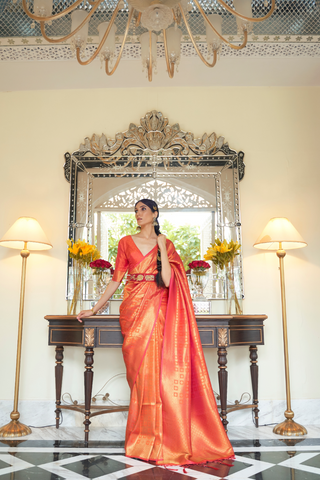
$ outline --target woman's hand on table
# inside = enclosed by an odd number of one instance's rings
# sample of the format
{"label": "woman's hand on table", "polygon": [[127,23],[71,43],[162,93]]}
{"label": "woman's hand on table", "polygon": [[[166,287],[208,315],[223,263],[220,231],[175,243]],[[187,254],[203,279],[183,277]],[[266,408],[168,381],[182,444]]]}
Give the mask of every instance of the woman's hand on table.
{"label": "woman's hand on table", "polygon": [[92,316],[93,314],[92,310],[82,310],[77,316],[77,320],[82,323],[82,318],[86,318]]}

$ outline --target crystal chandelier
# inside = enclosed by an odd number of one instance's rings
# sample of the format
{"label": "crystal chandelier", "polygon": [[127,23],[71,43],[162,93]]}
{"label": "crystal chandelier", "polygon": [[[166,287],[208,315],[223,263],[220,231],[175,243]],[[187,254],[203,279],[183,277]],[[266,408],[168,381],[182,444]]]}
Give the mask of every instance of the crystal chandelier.
{"label": "crystal chandelier", "polygon": [[[114,62],[116,46],[115,36],[117,29],[115,22],[118,14],[124,7],[123,0],[118,0],[109,22],[103,22],[98,25],[99,39],[99,45],[90,58],[86,60],[81,59],[86,47],[89,20],[105,0],[87,0],[90,6],[89,8],[84,8],[85,0],[77,0],[71,5],[66,7],[61,11],[52,16],[53,0],[34,0],[32,14],[27,5],[27,0],[22,0],[24,10],[31,19],[40,22],[41,33],[45,40],[51,43],[60,43],[70,40],[71,46],[74,50],[78,61],[82,65],[89,65],[98,55],[105,64],[105,72],[110,76],[115,72],[120,61],[131,23],[136,27],[140,25],[148,31],[140,35],[141,53],[143,68],[147,70],[148,80],[152,81],[152,73],[156,66],[158,34],[162,31],[167,70],[169,77],[173,79],[175,67],[180,63],[181,38],[182,34],[181,26],[183,21],[188,34],[197,54],[206,66],[212,67],[216,64],[217,56],[223,42],[233,49],[239,50],[245,47],[254,23],[263,21],[271,16],[275,8],[275,0],[264,0],[264,6],[267,7],[271,1],[271,8],[265,16],[253,19],[251,0],[233,0],[233,7],[221,0],[216,0],[217,4],[236,17],[237,22],[238,34],[243,36],[242,45],[235,45],[222,36],[222,22],[223,16],[217,13],[206,13],[198,0],[127,0],[129,10],[127,23],[118,55]],[[205,59],[196,42],[188,21],[189,9],[201,15],[205,23],[207,48],[210,58]],[[71,33],[61,38],[49,38],[45,31],[45,24],[69,14],[71,12]],[[82,8],[76,9],[82,4]]]}

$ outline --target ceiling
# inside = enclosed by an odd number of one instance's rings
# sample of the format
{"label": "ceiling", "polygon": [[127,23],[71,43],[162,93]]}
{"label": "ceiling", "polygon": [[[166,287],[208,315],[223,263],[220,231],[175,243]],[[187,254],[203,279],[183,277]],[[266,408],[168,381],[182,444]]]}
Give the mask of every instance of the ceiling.
{"label": "ceiling", "polygon": [[[0,0],[0,91],[56,89],[132,87],[187,86],[309,86],[320,85],[320,15],[319,0],[276,0],[277,9],[269,19],[256,25],[249,36],[249,43],[242,51],[231,50],[226,44],[222,47],[217,65],[212,69],[205,67],[196,54],[186,31],[182,26],[183,33],[179,71],[173,79],[169,79],[166,72],[163,46],[161,37],[158,38],[157,65],[158,74],[153,75],[153,82],[149,83],[141,66],[139,36],[144,30],[140,28],[130,27],[129,34],[118,69],[112,77],[108,77],[100,67],[100,62],[97,58],[88,66],[81,66],[74,60],[68,41],[54,46],[43,39],[38,26],[24,13],[21,0]],[[233,16],[224,11],[216,0],[200,0],[207,13],[213,12],[222,14],[222,34],[233,43],[241,42],[241,38],[237,34],[236,23]],[[108,20],[117,0],[104,0],[90,22],[88,43],[85,55],[90,56],[95,50],[98,40],[96,27],[101,21]],[[207,52],[204,23],[191,0],[189,7],[188,20],[199,46],[206,58]],[[46,29],[47,36],[57,38],[70,33],[70,20],[69,16],[52,22]],[[121,43],[128,14],[128,4],[124,2],[123,7],[115,22],[117,26],[117,44]],[[254,16],[263,17],[270,7],[264,0],[252,0],[252,4]],[[54,0],[52,13],[58,13],[59,9],[68,4],[68,0]],[[84,2],[80,7],[90,10],[90,4]],[[29,7],[32,11],[33,4],[31,0]],[[227,2],[232,6],[232,0]]]}

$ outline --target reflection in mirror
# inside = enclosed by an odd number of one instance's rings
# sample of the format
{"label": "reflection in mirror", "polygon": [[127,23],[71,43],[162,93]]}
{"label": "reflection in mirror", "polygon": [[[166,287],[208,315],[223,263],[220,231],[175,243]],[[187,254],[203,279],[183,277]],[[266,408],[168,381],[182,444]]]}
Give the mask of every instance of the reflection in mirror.
{"label": "reflection in mirror", "polygon": [[[243,153],[231,150],[223,138],[213,133],[208,137],[205,133],[201,139],[194,139],[192,134],[181,131],[179,125],[170,126],[167,119],[160,112],[152,111],[140,120],[140,126],[131,124],[128,131],[117,134],[115,140],[108,140],[104,135],[87,138],[77,151],[66,155],[65,174],[70,186],[69,238],[82,239],[97,245],[102,257],[114,265],[118,241],[122,236],[136,233],[136,224],[133,212],[136,201],[142,198],[153,198],[159,205],[161,231],[172,240],[187,270],[189,261],[202,258],[210,244],[217,238],[241,242],[241,229],[239,199],[239,182],[244,174]],[[217,276],[214,265],[205,292],[207,298],[215,299],[224,298],[225,292],[223,283]],[[243,295],[241,254],[236,261],[236,287],[239,298]],[[95,300],[95,293],[88,275],[85,301]],[[70,294],[70,271],[73,259],[69,259],[67,296]]]}

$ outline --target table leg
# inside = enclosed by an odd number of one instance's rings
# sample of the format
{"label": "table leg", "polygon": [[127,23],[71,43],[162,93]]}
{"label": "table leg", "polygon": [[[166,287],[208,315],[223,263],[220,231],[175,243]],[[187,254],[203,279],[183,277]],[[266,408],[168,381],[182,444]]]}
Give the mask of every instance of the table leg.
{"label": "table leg", "polygon": [[56,428],[59,429],[61,411],[60,407],[61,403],[62,378],[63,376],[63,359],[64,347],[62,346],[56,346],[55,353],[56,364],[55,369],[55,378],[56,400],[56,408],[55,412],[56,416],[55,418],[56,422]]}
{"label": "table leg", "polygon": [[223,347],[218,347],[218,361],[219,369],[218,376],[219,384],[220,402],[221,408],[220,415],[225,429],[227,432],[227,424],[229,423],[227,420],[227,383],[228,379],[227,364],[227,350]]}
{"label": "table leg", "polygon": [[258,362],[257,346],[252,344],[249,348],[251,365],[250,366],[251,378],[253,397],[253,404],[256,406],[253,408],[255,425],[257,428],[259,425],[258,392],[258,369],[257,360]]}
{"label": "table leg", "polygon": [[84,377],[85,399],[85,419],[84,423],[85,427],[85,442],[88,442],[89,436],[89,427],[91,423],[90,421],[91,405],[92,390],[93,378],[93,365],[94,359],[93,361],[94,349],[91,347],[86,347],[85,354],[85,370]]}

